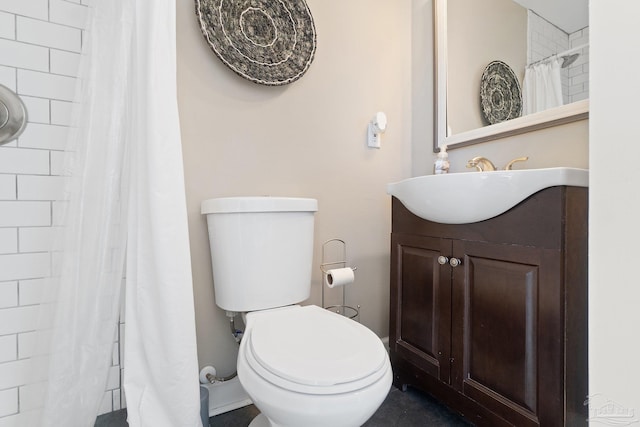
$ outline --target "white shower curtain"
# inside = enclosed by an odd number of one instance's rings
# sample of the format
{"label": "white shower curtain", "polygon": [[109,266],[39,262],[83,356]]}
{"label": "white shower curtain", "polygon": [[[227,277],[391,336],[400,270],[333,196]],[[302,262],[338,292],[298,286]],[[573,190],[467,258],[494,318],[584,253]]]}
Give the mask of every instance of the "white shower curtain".
{"label": "white shower curtain", "polygon": [[560,69],[560,63],[558,59],[554,59],[535,65],[526,67],[523,85],[523,93],[524,115],[541,111],[558,106],[563,105],[562,89]]}
{"label": "white shower curtain", "polygon": [[122,281],[126,257],[126,311],[124,355],[124,380],[129,426],[201,426],[194,311],[182,158],[176,92],[175,0],[100,0],[91,3],[83,51],[74,123],[65,157],[65,174],[68,178],[64,201],[54,204],[59,232],[52,258],[53,276],[46,287],[39,323],[37,349],[32,359],[35,383],[29,386],[41,392],[44,409],[34,409],[25,420],[34,420],[27,425],[93,427],[106,386],[120,309]]}

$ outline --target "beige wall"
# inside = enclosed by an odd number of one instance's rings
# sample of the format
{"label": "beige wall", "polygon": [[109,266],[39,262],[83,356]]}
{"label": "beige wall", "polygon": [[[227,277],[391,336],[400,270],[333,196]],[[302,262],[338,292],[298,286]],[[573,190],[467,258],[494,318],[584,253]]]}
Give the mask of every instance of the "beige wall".
{"label": "beige wall", "polygon": [[486,122],[481,112],[480,101],[480,81],[485,68],[491,61],[498,60],[508,64],[516,75],[521,84],[523,80],[524,70],[527,60],[527,10],[511,0],[447,0],[448,12],[447,27],[448,65],[447,76],[450,83],[448,87],[447,122],[452,134],[457,134],[484,126]]}
{"label": "beige wall", "polygon": [[[199,212],[201,200],[213,197],[243,195],[271,195],[313,197],[319,200],[319,211],[316,216],[315,253],[311,303],[320,304],[320,249],[323,241],[336,236],[347,241],[350,263],[357,266],[356,282],[348,288],[348,303],[362,305],[361,321],[382,337],[388,334],[390,200],[384,184],[410,176],[411,58],[411,0],[306,0],[314,16],[318,37],[318,45],[314,63],[299,81],[285,87],[265,87],[244,80],[225,67],[209,49],[199,31],[192,0],[178,0],[178,92],[184,152],[200,366],[213,363],[224,376],[235,369],[236,344],[228,332],[228,323],[223,312],[214,303],[206,222]],[[384,111],[388,117],[388,129],[382,138],[382,148],[378,150],[366,148],[366,127],[376,111]]]}
{"label": "beige wall", "polygon": [[515,164],[514,168],[526,168],[526,169],[563,166],[585,168],[589,168],[588,149],[588,119],[569,124],[528,133],[514,137],[498,139],[498,140],[450,151],[449,158],[451,165],[450,172],[470,172],[465,166],[467,161],[476,156],[484,156],[490,159],[498,168],[502,168],[511,160],[517,157],[528,156],[529,160],[524,163]]}

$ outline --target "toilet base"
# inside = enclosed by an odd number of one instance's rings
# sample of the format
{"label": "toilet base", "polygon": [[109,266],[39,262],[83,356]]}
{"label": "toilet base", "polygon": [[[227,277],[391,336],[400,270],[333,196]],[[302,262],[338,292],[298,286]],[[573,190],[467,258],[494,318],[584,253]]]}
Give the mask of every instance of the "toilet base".
{"label": "toilet base", "polygon": [[261,413],[253,419],[249,425],[249,427],[278,427],[273,425],[265,415]]}

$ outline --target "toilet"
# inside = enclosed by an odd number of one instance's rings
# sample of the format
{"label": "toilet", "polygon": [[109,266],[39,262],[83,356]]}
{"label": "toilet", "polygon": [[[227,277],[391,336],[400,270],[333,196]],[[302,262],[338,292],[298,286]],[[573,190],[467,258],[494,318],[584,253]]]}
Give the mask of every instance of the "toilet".
{"label": "toilet", "polygon": [[362,425],[379,407],[389,392],[392,380],[392,371],[387,352],[380,339],[370,330],[356,321],[313,305],[298,305],[310,296],[313,252],[314,218],[317,207],[316,199],[273,197],[231,197],[206,200],[202,204],[202,213],[207,217],[216,304],[226,311],[243,313],[246,326],[239,350],[237,366],[239,380],[261,414],[252,421],[250,427],[354,427]]}

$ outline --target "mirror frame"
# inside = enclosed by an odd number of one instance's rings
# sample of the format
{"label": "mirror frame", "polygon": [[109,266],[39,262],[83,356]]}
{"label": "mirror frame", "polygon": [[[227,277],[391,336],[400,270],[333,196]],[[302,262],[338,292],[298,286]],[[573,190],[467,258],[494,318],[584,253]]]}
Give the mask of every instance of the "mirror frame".
{"label": "mirror frame", "polygon": [[440,146],[447,145],[448,149],[454,149],[542,129],[581,120],[588,118],[589,112],[589,100],[583,100],[491,125],[449,136],[447,134],[447,89],[448,85],[447,76],[447,0],[433,0],[434,46],[434,90],[435,94],[434,123],[434,152],[438,152]]}

